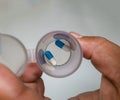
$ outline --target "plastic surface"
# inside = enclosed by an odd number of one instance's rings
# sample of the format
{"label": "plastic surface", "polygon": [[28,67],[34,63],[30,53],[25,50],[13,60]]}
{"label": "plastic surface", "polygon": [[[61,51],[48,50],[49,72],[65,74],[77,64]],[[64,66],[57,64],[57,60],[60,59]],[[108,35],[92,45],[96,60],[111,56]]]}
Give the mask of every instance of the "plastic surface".
{"label": "plastic surface", "polygon": [[[42,70],[44,72],[49,75],[53,77],[59,77],[57,78],[65,77],[72,74],[74,72],[78,69],[81,63],[82,59],[82,50],[80,44],[78,42],[73,36],[66,32],[62,31],[55,31],[51,32],[42,37],[38,43],[36,49],[36,56],[37,62],[39,66]],[[56,61],[56,65],[51,64],[47,58],[46,59],[45,53],[46,51],[50,51],[54,57]],[[62,47],[65,47],[66,45],[66,48],[70,48],[67,50]],[[56,42],[57,40],[57,44]]]}
{"label": "plastic surface", "polygon": [[[10,35],[4,34],[0,34],[0,63],[5,65],[14,72],[17,76],[21,76],[25,70],[27,63],[29,63],[37,60],[37,62],[39,66],[40,69],[47,74],[53,77],[59,77],[57,78],[64,77],[70,75],[78,69],[82,60],[82,50],[80,45],[76,39],[73,36],[66,32],[62,31],[54,31],[47,34],[41,38],[37,45],[36,50],[29,50],[27,51],[23,44],[16,38]],[[36,51],[36,55],[35,57],[35,53]]]}
{"label": "plastic surface", "polygon": [[17,76],[21,76],[23,73],[25,69],[27,62],[27,52],[23,44],[16,38],[12,36],[5,34],[0,34],[0,63],[3,64],[14,72]]}

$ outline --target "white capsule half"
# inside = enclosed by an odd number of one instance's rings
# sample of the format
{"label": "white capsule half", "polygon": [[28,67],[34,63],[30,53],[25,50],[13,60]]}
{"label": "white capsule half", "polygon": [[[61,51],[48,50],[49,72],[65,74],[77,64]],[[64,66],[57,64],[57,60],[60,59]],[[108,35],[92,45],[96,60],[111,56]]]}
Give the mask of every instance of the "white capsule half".
{"label": "white capsule half", "polygon": [[71,48],[70,50],[70,47],[61,41],[60,40],[56,40],[55,42],[56,46],[64,50],[65,51],[70,52]]}
{"label": "white capsule half", "polygon": [[49,60],[50,63],[55,66],[56,64],[57,66],[57,63],[55,59],[56,58],[53,58]]}

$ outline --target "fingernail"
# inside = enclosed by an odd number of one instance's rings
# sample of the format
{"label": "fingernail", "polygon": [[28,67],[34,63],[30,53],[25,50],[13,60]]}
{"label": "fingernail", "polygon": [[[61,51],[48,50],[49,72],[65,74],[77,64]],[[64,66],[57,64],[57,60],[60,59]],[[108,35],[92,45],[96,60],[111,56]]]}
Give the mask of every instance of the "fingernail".
{"label": "fingernail", "polygon": [[70,32],[70,34],[76,38],[81,38],[83,36],[78,33],[74,32]]}

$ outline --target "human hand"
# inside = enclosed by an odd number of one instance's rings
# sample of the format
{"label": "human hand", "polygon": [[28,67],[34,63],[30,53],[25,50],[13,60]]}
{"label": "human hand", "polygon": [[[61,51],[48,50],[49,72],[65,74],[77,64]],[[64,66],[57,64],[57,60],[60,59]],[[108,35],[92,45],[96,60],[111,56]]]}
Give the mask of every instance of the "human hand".
{"label": "human hand", "polygon": [[21,78],[16,77],[14,73],[12,73],[9,69],[4,66],[5,65],[0,64],[0,100],[50,100],[49,98],[45,97],[44,96],[44,84],[41,78],[40,78],[42,74],[41,70],[38,67],[36,63],[29,63],[25,72],[22,76]]}
{"label": "human hand", "polygon": [[92,63],[95,67],[96,69],[102,73],[101,85],[99,90],[89,92],[81,94],[77,96],[70,99],[68,100],[120,100],[120,46],[117,45],[106,39],[101,37],[89,36],[84,36],[82,37],[76,33],[72,32],[74,33],[71,33],[80,43],[82,47],[83,51],[83,54],[86,59],[90,59]]}

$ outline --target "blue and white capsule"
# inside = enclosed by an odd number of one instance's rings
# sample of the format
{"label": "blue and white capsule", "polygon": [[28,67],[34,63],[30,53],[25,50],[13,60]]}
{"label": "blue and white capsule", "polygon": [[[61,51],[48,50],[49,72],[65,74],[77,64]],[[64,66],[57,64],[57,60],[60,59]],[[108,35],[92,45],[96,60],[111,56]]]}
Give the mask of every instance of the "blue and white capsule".
{"label": "blue and white capsule", "polygon": [[57,66],[57,63],[53,55],[50,51],[46,51],[45,54],[46,57],[51,64],[55,66],[56,64]]}
{"label": "blue and white capsule", "polygon": [[61,41],[60,40],[56,40],[55,42],[56,46],[57,46],[65,51],[70,52],[71,48],[70,50],[70,47]]}

